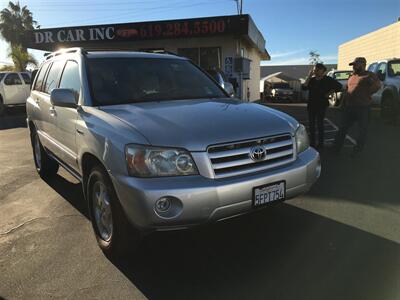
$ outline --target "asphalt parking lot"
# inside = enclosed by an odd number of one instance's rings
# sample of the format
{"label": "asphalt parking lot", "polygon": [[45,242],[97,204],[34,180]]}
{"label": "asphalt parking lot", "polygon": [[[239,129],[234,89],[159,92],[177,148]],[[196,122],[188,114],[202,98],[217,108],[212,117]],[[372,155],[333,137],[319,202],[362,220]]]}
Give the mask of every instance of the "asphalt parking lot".
{"label": "asphalt parking lot", "polygon": [[[323,169],[322,177],[308,194],[248,215],[188,231],[159,233],[149,236],[131,259],[116,262],[108,260],[97,247],[81,192],[80,184],[63,170],[55,177],[43,182],[36,173],[24,118],[24,109],[11,109],[5,117],[0,117],[0,220],[0,299],[51,299],[55,298],[80,299],[318,299],[400,299],[400,195],[399,191],[400,165],[400,127],[387,126],[374,117],[371,123],[367,150],[357,159],[350,158],[350,147],[346,147],[341,155],[335,156],[326,152],[322,153]],[[288,112],[300,120],[306,120],[304,105],[273,105],[278,109]],[[331,123],[338,124],[341,114],[333,110],[327,115]]]}

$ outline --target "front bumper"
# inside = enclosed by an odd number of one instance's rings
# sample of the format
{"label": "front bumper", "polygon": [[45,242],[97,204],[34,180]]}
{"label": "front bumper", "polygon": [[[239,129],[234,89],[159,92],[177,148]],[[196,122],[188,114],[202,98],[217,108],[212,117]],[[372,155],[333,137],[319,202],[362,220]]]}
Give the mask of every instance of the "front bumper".
{"label": "front bumper", "polygon": [[[212,221],[216,221],[252,211],[252,191],[254,187],[283,180],[286,180],[286,197],[291,198],[308,191],[320,175],[320,161],[319,154],[312,147],[297,156],[295,161],[285,166],[253,174],[221,179],[211,179],[199,175],[195,176],[159,178],[137,178],[126,176],[111,176],[118,196],[128,218],[134,225],[144,230],[170,230],[179,229]],[[176,215],[169,217],[162,217],[155,211],[155,204],[158,199],[167,196],[179,200],[179,205],[175,209]]]}

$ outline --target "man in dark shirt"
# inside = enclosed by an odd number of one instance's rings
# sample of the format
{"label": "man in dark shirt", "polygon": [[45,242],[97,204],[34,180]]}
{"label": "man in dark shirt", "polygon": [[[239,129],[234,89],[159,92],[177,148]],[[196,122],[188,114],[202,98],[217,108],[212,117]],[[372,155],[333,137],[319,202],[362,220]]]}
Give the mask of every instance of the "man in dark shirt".
{"label": "man in dark shirt", "polygon": [[359,153],[363,148],[365,143],[369,118],[369,112],[372,101],[371,95],[378,91],[381,87],[381,83],[375,74],[366,70],[366,59],[363,57],[357,57],[353,62],[348,65],[354,66],[352,67],[354,72],[348,80],[347,89],[343,97],[343,106],[344,104],[343,119],[335,140],[335,148],[336,152],[339,152],[344,142],[347,132],[354,122],[359,123],[359,134],[357,140],[357,144],[353,149],[352,157],[353,157]]}
{"label": "man in dark shirt", "polygon": [[308,110],[310,138],[310,143],[313,147],[317,146],[315,142],[315,121],[317,121],[318,133],[318,147],[323,149],[324,143],[324,121],[326,110],[329,105],[329,95],[334,92],[338,92],[342,89],[342,85],[334,79],[325,75],[326,71],[326,67],[322,64],[318,62],[310,72],[302,88],[309,91]]}

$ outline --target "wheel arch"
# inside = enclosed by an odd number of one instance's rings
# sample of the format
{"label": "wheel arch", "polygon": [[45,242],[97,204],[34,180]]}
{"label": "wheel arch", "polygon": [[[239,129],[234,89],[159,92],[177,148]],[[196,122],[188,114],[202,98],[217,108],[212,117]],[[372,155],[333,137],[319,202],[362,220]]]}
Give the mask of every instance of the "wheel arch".
{"label": "wheel arch", "polygon": [[396,100],[400,100],[399,95],[399,93],[396,87],[392,86],[387,86],[382,93],[382,100],[386,97],[392,97]]}
{"label": "wheel arch", "polygon": [[82,183],[84,195],[85,199],[88,200],[87,190],[87,186],[89,175],[90,170],[95,166],[99,166],[104,169],[104,171],[108,174],[107,168],[105,167],[103,163],[98,157],[93,154],[89,152],[85,152],[82,156],[80,162],[81,160],[80,168],[81,166],[82,178]]}

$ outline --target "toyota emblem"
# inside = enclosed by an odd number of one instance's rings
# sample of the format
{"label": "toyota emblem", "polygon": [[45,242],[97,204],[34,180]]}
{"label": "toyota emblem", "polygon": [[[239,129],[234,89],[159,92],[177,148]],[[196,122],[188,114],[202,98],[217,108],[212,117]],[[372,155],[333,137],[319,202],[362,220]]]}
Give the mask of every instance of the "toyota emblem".
{"label": "toyota emblem", "polygon": [[260,145],[259,145],[252,147],[250,151],[250,156],[252,160],[257,161],[261,161],[265,159],[267,154],[266,151],[265,147]]}

